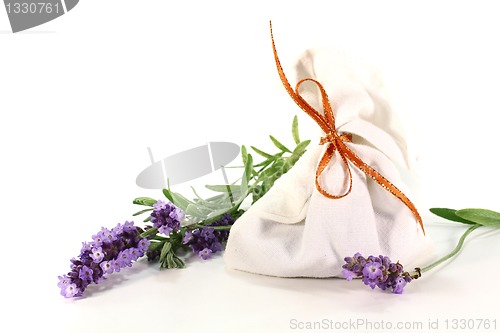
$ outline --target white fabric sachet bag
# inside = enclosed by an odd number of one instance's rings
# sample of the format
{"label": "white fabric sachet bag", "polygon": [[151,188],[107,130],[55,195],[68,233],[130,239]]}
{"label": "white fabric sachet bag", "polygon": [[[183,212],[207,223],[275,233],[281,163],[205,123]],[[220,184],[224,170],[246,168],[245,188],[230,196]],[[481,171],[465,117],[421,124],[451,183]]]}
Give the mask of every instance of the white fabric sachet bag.
{"label": "white fabric sachet bag", "polygon": [[[274,48],[279,74],[290,95],[303,109],[314,108],[321,119],[328,121],[325,109],[329,103],[322,98],[329,98],[335,119],[331,119],[337,135],[325,128],[320,142],[312,142],[305,153],[289,171],[277,180],[272,188],[239,218],[231,229],[224,256],[227,268],[254,273],[282,277],[340,277],[345,258],[359,252],[364,255],[388,255],[394,262],[398,261],[409,269],[424,263],[431,253],[432,244],[424,234],[420,217],[414,206],[403,193],[407,191],[400,174],[401,166],[406,165],[407,153],[405,139],[393,121],[394,116],[381,81],[373,71],[339,52],[326,49],[317,49],[306,51],[296,66],[298,80],[312,78],[299,86],[295,93],[286,79]],[[371,168],[378,171],[384,177],[371,173]],[[354,153],[354,157],[345,153],[347,149]]]}

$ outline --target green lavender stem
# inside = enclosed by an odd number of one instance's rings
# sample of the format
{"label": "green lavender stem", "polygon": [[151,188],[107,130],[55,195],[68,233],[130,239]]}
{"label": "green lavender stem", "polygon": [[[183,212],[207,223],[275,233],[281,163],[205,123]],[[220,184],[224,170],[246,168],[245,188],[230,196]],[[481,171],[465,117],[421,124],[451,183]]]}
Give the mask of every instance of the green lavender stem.
{"label": "green lavender stem", "polygon": [[149,229],[141,233],[139,236],[144,238],[145,237],[149,236],[150,235],[155,234],[159,231],[158,230],[157,228],[153,228]]}
{"label": "green lavender stem", "polygon": [[472,225],[474,226],[469,227],[461,237],[457,245],[454,250],[447,255],[443,257],[435,262],[425,267],[419,271],[424,272],[428,271],[437,266],[456,255],[461,249],[463,246],[465,240],[468,235],[478,228],[482,226],[483,225],[477,224]]}

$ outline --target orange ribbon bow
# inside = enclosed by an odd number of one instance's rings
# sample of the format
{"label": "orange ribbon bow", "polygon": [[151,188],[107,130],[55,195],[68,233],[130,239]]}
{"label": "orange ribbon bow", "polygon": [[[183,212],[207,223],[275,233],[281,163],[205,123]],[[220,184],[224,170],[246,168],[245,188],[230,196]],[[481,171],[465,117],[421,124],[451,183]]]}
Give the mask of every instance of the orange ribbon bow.
{"label": "orange ribbon bow", "polygon": [[[316,122],[327,135],[321,139],[320,144],[329,144],[319,163],[316,173],[316,187],[319,192],[327,198],[338,199],[346,196],[352,191],[352,174],[349,165],[349,161],[359,169],[400,200],[409,208],[425,235],[425,232],[422,220],[415,206],[400,190],[377,171],[362,161],[344,142],[350,142],[352,138],[351,133],[343,134],[339,134],[336,129],[333,111],[327,94],[320,82],[310,78],[303,79],[297,83],[295,91],[291,86],[286,77],[278,57],[271,26],[270,24],[272,45],[279,76],[284,86],[289,94],[299,107],[315,120]],[[322,173],[334,156],[336,150],[338,152],[349,174],[349,188],[344,194],[338,195],[334,195],[326,191],[320,184],[319,179]],[[323,115],[315,109],[306,101],[302,97],[299,92],[300,85],[307,81],[314,82],[320,90],[325,115]]]}

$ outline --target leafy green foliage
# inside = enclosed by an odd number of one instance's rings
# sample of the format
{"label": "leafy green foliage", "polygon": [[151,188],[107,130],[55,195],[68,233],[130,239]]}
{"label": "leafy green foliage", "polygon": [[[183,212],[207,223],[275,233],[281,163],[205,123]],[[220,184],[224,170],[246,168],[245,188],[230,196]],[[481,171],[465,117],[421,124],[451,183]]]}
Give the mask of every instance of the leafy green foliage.
{"label": "leafy green foliage", "polygon": [[249,182],[249,192],[252,196],[252,204],[258,200],[268,192],[270,188],[274,185],[275,181],[290,170],[303,154],[310,142],[310,140],[300,141],[298,129],[298,121],[297,116],[295,116],[292,125],[292,135],[296,146],[292,151],[271,135],[270,138],[273,143],[279,150],[276,154],[270,154],[252,146],[251,148],[258,154],[265,159],[259,163],[252,166],[252,175],[253,173],[252,183]]}
{"label": "leafy green foliage", "polygon": [[475,223],[460,217],[456,214],[457,210],[453,209],[445,208],[431,208],[430,211],[434,214],[443,218],[451,221],[458,222],[466,224],[475,224]]}
{"label": "leafy green foliage", "polygon": [[292,153],[291,151],[275,138],[271,135],[269,136],[274,145],[279,149],[284,152]]}
{"label": "leafy green foliage", "polygon": [[430,270],[453,257],[457,255],[462,248],[467,237],[475,230],[481,227],[486,226],[500,228],[500,213],[488,209],[470,208],[458,210],[447,208],[431,208],[430,211],[434,214],[448,220],[471,225],[464,233],[461,237],[455,249],[443,257],[429,265],[421,269],[421,272],[425,272]]}
{"label": "leafy green foliage", "polygon": [[133,203],[138,205],[149,206],[151,207],[158,201],[152,198],[146,197],[140,197],[133,200]]}
{"label": "leafy green foliage", "polygon": [[500,227],[500,213],[490,210],[486,209],[472,208],[467,209],[463,209],[456,211],[456,215],[462,218],[481,225],[485,226],[496,227]]}
{"label": "leafy green foliage", "polygon": [[311,140],[300,141],[297,116],[295,116],[292,125],[292,134],[296,147],[292,150],[287,147],[274,136],[269,136],[274,146],[279,150],[275,153],[269,153],[250,145],[251,150],[263,159],[258,163],[254,163],[254,156],[248,152],[246,146],[242,145],[241,154],[243,173],[238,183],[214,185],[206,185],[206,188],[218,194],[208,198],[201,198],[193,188],[195,198],[190,200],[179,193],[174,192],[169,188],[163,190],[164,196],[169,200],[184,211],[192,223],[204,225],[215,220],[225,214],[239,215],[243,212],[239,208],[243,201],[250,195],[252,196],[252,203],[254,203],[266,193],[282,175],[289,171],[306,150]]}
{"label": "leafy green foliage", "polygon": [[295,115],[293,120],[292,127],[292,134],[295,144],[297,144],[297,145],[301,142],[300,139],[298,125],[298,119],[297,115]]}
{"label": "leafy green foliage", "polygon": [[[143,233],[143,237],[149,236],[151,243],[148,258],[152,260],[158,259],[162,268],[184,268],[184,263],[177,254],[186,247],[182,242],[182,238],[186,231],[205,226],[217,221],[225,214],[230,214],[236,219],[244,212],[240,207],[243,201],[250,196],[253,204],[269,191],[277,179],[290,170],[303,154],[311,140],[300,141],[298,129],[298,121],[295,115],[292,125],[292,134],[296,147],[291,150],[273,136],[269,136],[274,146],[279,150],[275,153],[269,153],[253,146],[249,146],[258,155],[264,159],[255,164],[253,155],[248,152],[246,146],[241,145],[242,173],[241,178],[232,184],[212,185],[205,186],[216,194],[208,198],[202,198],[193,187],[194,196],[191,200],[179,193],[172,191],[170,187],[163,189],[163,193],[168,200],[185,212],[187,221],[180,231],[171,233],[168,237],[159,236],[157,228],[150,228]],[[134,204],[152,207],[158,201],[152,198],[142,197],[134,200]],[[149,212],[153,209],[149,208],[136,212],[134,216]],[[230,226],[219,227],[227,230]],[[145,221],[149,221],[149,215]]]}
{"label": "leafy green foliage", "polygon": [[146,212],[151,211],[154,209],[152,208],[148,208],[150,209],[145,209],[140,211],[133,214],[133,216],[136,216],[142,214]]}
{"label": "leafy green foliage", "polygon": [[487,226],[494,227],[500,227],[500,213],[492,210],[477,208],[469,208],[465,209],[457,210],[446,208],[431,208],[430,211],[436,215],[449,220],[466,224]]}

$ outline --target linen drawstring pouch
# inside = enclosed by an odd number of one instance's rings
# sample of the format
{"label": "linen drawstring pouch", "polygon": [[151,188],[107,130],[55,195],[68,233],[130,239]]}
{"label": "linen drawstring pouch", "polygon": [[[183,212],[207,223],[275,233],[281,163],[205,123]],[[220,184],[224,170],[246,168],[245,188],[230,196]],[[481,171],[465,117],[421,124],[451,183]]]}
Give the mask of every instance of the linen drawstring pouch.
{"label": "linen drawstring pouch", "polygon": [[279,277],[340,277],[345,258],[358,252],[368,255],[385,255],[410,267],[421,265],[432,252],[432,243],[425,234],[421,218],[412,202],[404,195],[409,192],[401,177],[407,166],[408,154],[404,136],[395,121],[395,114],[388,99],[382,82],[376,71],[336,50],[327,49],[311,49],[306,51],[296,64],[297,88],[293,89],[285,76],[277,55],[273,39],[273,48],[279,75],[286,89],[295,102],[319,124],[322,132],[293,167],[276,181],[273,187],[237,220],[231,230],[224,256],[227,268]]}

